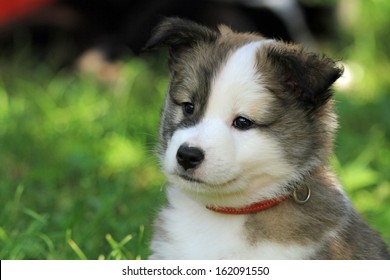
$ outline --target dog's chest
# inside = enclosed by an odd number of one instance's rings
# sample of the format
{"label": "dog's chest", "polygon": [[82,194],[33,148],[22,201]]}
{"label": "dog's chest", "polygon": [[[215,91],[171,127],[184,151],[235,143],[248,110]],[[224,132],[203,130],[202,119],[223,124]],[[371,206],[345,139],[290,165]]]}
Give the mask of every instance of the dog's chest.
{"label": "dog's chest", "polygon": [[[160,214],[161,227],[160,232],[156,232],[156,236],[152,242],[152,249],[156,258],[173,259],[308,259],[315,251],[313,246],[303,246],[296,244],[285,244],[273,242],[269,240],[265,240],[256,244],[251,244],[247,236],[245,223],[246,219],[245,215],[228,215],[215,213],[208,210],[190,199],[183,197],[173,197],[180,199],[177,201],[171,201],[172,206],[163,210]],[[166,235],[163,237],[158,235],[160,234]]]}

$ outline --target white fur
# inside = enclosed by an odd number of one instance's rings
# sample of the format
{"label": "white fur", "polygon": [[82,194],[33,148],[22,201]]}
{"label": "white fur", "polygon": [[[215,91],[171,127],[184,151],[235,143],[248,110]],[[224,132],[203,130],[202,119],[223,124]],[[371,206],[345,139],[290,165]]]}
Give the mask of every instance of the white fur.
{"label": "white fur", "polygon": [[171,203],[171,207],[163,210],[161,218],[164,220],[166,230],[170,237],[169,241],[156,239],[152,241],[152,247],[155,253],[151,258],[160,259],[309,259],[318,247],[314,244],[304,246],[296,244],[284,245],[268,241],[265,241],[255,245],[248,243],[245,236],[244,228],[245,217],[241,215],[228,215],[215,213],[205,209],[203,205],[191,199],[179,189],[171,188],[168,192],[168,198]]}

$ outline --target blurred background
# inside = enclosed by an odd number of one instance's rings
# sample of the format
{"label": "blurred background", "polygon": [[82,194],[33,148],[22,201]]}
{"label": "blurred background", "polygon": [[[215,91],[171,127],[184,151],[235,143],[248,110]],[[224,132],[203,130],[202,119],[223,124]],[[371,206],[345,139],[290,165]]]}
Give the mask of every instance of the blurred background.
{"label": "blurred background", "polygon": [[342,61],[345,67],[345,75],[337,83],[335,96],[340,125],[335,152],[331,163],[358,211],[390,244],[390,61],[390,0],[209,0],[191,1],[169,0],[12,0],[0,0],[0,252],[0,259],[143,259],[149,256],[148,244],[152,231],[151,222],[164,201],[165,180],[159,169],[155,151],[160,110],[168,83],[165,52],[144,55],[141,51],[153,27],[165,16],[181,16],[209,25],[224,23],[236,30],[255,31],[267,36],[304,44],[308,48]]}

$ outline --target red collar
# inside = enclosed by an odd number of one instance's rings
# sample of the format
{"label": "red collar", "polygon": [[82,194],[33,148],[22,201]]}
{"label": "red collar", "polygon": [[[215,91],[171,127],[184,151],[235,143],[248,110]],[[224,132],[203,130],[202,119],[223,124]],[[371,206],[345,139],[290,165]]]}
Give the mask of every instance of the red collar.
{"label": "red collar", "polygon": [[285,196],[267,200],[265,200],[251,204],[251,205],[239,208],[231,207],[222,207],[206,206],[206,208],[212,211],[224,214],[230,214],[234,215],[247,214],[253,213],[265,210],[270,208],[278,204],[286,199],[289,195],[285,195]]}

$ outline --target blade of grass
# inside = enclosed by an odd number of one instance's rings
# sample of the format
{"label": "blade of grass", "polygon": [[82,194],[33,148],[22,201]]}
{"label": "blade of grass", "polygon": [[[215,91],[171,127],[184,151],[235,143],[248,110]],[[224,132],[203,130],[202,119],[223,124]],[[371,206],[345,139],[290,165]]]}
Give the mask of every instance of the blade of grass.
{"label": "blade of grass", "polygon": [[71,237],[71,231],[69,228],[66,232],[66,241],[67,243],[73,251],[79,258],[79,259],[83,260],[87,260],[88,259],[87,257],[77,244]]}
{"label": "blade of grass", "polygon": [[76,242],[71,239],[68,239],[67,242],[68,244],[76,254],[81,260],[87,260],[87,258],[85,254],[84,254],[80,248],[76,243]]}

